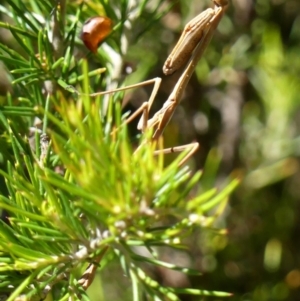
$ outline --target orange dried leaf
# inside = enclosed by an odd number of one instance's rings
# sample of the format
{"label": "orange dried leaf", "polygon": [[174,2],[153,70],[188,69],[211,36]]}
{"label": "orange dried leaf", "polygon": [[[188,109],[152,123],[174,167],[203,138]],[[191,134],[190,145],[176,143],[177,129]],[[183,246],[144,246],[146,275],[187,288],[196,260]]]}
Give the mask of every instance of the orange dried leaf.
{"label": "orange dried leaf", "polygon": [[100,43],[111,33],[112,29],[112,20],[106,17],[102,16],[96,16],[98,17],[93,17],[89,19],[84,23],[81,35],[81,38],[86,47],[91,51],[95,53],[97,50]]}

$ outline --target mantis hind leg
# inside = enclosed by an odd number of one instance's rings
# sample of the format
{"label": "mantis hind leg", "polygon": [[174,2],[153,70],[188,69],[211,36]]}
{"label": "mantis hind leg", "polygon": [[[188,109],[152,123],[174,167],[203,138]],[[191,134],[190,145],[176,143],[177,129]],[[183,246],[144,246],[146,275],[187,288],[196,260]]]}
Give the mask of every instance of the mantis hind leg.
{"label": "mantis hind leg", "polygon": [[191,156],[197,151],[199,147],[199,143],[198,142],[194,142],[192,143],[180,146],[173,147],[160,150],[156,150],[153,155],[157,155],[162,153],[167,154],[177,152],[188,151],[185,157],[179,162],[179,166],[181,166],[186,163]]}

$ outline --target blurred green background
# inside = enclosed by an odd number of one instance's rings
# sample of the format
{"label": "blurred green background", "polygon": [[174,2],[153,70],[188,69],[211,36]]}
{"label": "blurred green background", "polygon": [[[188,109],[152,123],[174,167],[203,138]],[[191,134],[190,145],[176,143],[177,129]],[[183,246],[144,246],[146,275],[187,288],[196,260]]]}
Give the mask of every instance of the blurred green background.
{"label": "blurred green background", "polygon": [[[154,270],[149,268],[149,272],[164,285],[185,286],[189,283],[198,288],[233,292],[232,300],[256,301],[273,300],[300,300],[300,178],[299,165],[300,143],[299,137],[300,117],[300,0],[232,0],[204,57],[199,63],[182,100],[164,134],[164,146],[175,146],[196,141],[200,142],[200,150],[194,155],[192,165],[196,169],[203,169],[204,173],[198,189],[214,186],[222,187],[229,176],[242,178],[241,185],[232,196],[228,205],[216,226],[227,229],[228,235],[210,239],[211,234],[199,232],[186,239],[190,249],[183,252],[164,251],[162,255],[166,261],[189,265],[202,271],[204,276],[187,279],[178,273],[159,269]],[[172,5],[170,11],[150,26],[146,33],[140,36],[140,26],[147,22],[147,14],[158,1],[148,1],[144,17],[136,20],[131,29],[128,50],[123,56],[124,76],[128,84],[156,77],[162,77],[163,81],[152,110],[157,111],[168,97],[180,74],[165,77],[162,72],[162,65],[178,39],[185,24],[202,11],[212,5],[211,1],[198,0],[160,1],[162,10]],[[113,268],[104,269],[96,279],[90,291],[95,300],[131,300],[130,292],[126,293],[128,285],[120,270]],[[138,108],[149,96],[152,87],[146,87],[128,96],[125,110]],[[1,95],[13,90],[9,74],[3,65],[0,77],[0,91]],[[1,42],[17,50],[12,38],[1,28]],[[89,56],[91,66],[101,68],[101,62],[94,56]],[[200,300],[196,298],[182,296],[182,300]],[[134,136],[136,126],[134,122],[130,126]],[[7,18],[2,12],[1,19]]]}

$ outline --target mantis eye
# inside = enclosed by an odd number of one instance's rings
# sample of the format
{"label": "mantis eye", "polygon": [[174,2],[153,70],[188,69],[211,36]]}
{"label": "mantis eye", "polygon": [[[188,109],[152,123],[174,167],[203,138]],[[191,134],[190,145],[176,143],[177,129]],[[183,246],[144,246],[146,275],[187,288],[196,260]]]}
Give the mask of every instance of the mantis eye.
{"label": "mantis eye", "polygon": [[93,17],[87,20],[84,24],[82,29],[81,36],[80,36],[83,42],[88,49],[96,54],[99,44],[111,33],[112,29],[112,20],[106,17],[102,16],[96,16],[98,17]]}

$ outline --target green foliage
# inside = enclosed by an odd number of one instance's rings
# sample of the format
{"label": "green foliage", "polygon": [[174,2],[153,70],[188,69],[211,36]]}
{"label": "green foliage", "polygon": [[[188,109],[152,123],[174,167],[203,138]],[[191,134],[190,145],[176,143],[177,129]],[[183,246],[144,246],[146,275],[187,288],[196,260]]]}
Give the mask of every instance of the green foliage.
{"label": "green foliage", "polygon": [[[162,285],[147,273],[146,264],[182,272],[187,275],[198,275],[199,271],[161,260],[158,253],[161,247],[186,249],[186,239],[197,229],[211,231],[213,237],[222,236],[221,232],[214,230],[212,225],[224,210],[229,195],[238,184],[238,180],[232,180],[223,190],[217,190],[211,186],[201,190],[197,185],[202,173],[192,174],[189,167],[180,167],[179,163],[186,153],[182,153],[168,165],[164,164],[164,153],[154,157],[154,145],[149,143],[150,131],[140,135],[138,149],[134,151],[124,120],[128,114],[122,115],[120,102],[124,93],[98,97],[90,97],[90,93],[99,89],[106,91],[115,87],[115,79],[121,85],[123,57],[127,51],[128,44],[132,43],[157,21],[164,12],[160,8],[160,3],[148,8],[145,0],[131,8],[128,1],[106,1],[90,2],[62,1],[56,2],[8,0],[0,6],[1,13],[10,18],[8,22],[1,21],[0,26],[8,30],[13,42],[0,43],[0,57],[11,76],[13,89],[3,100],[0,113],[2,166],[1,174],[5,179],[7,192],[3,189],[0,198],[0,206],[9,215],[0,222],[0,295],[9,301],[22,299],[40,300],[51,294],[52,300],[85,299],[89,298],[85,290],[93,279],[91,268],[109,269],[112,256],[124,271],[115,277],[117,282],[124,274],[131,280],[133,300],[149,299],[154,300],[178,300],[181,294],[222,297],[230,296],[230,293],[211,290],[181,288]],[[114,30],[98,53],[86,64],[91,55],[86,53],[78,37],[78,29],[88,17],[105,13],[115,22]],[[38,127],[35,117],[43,121],[42,130],[35,128],[29,142],[26,137],[31,126]],[[128,28],[138,25],[139,30],[128,34]],[[138,252],[143,247],[149,252],[147,256]]]}

